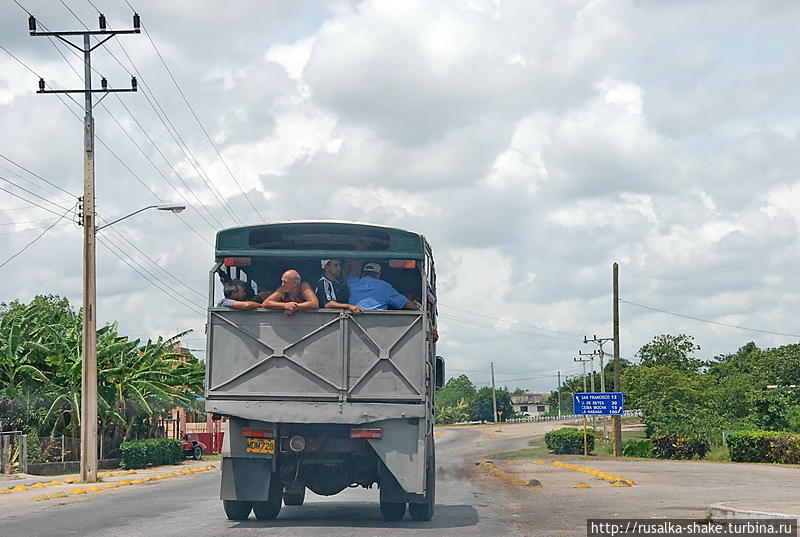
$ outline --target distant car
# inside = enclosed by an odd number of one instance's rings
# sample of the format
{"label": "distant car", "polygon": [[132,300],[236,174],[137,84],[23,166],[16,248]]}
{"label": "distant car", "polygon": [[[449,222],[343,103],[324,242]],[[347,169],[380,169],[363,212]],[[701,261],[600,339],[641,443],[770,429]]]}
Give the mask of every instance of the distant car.
{"label": "distant car", "polygon": [[208,449],[206,445],[195,438],[193,438],[188,434],[184,434],[182,441],[183,454],[185,458],[192,458],[195,460],[201,460],[203,453]]}

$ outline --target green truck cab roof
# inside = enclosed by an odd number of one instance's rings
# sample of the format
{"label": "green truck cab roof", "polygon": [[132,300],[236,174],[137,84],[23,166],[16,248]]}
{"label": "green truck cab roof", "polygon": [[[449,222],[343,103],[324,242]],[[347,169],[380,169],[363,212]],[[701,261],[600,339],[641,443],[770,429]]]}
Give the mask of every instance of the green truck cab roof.
{"label": "green truck cab roof", "polygon": [[230,228],[218,232],[216,238],[216,258],[221,261],[225,257],[247,256],[254,257],[299,257],[332,258],[336,257],[377,259],[394,258],[424,259],[426,248],[425,238],[417,233],[392,227],[353,222],[333,221],[291,221],[285,222]]}

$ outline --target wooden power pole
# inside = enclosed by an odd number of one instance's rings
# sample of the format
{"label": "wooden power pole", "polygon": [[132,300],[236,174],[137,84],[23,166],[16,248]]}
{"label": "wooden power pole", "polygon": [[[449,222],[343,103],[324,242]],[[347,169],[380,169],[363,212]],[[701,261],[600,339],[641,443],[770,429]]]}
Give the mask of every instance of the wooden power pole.
{"label": "wooden power pole", "polygon": [[[619,291],[618,270],[618,263],[613,263],[613,330],[614,352],[614,388],[616,392],[621,392],[620,351]],[[613,441],[613,456],[621,456],[622,444],[621,415],[612,415]]]}

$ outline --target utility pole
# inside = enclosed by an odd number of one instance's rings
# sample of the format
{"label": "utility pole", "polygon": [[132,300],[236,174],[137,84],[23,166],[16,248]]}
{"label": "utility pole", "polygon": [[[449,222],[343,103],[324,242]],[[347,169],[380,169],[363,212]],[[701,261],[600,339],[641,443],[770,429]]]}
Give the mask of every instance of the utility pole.
{"label": "utility pole", "polygon": [[[613,263],[613,279],[612,283],[613,293],[613,324],[614,358],[614,387],[616,392],[621,392],[620,351],[620,332],[619,309],[619,293],[618,270],[618,263]],[[614,456],[620,456],[622,443],[621,419],[619,415],[612,416],[613,439],[613,452]]]}
{"label": "utility pole", "polygon": [[[609,341],[613,341],[614,338],[598,338],[594,334],[592,340],[588,339],[588,336],[584,336],[584,344],[591,342],[597,344],[599,348],[600,372],[600,376],[601,392],[606,392],[604,369],[604,354],[603,345]],[[607,439],[607,420],[606,416],[603,416],[603,437]]]}
{"label": "utility pole", "polygon": [[594,357],[599,355],[595,350],[591,353],[583,353],[582,351],[578,351],[580,356],[587,356],[590,363],[590,372],[591,370],[590,384],[591,392],[595,392],[595,381],[594,376],[595,378],[594,367]]}
{"label": "utility pole", "polygon": [[[137,90],[137,81],[132,77],[130,89],[109,89],[106,79],[102,77],[100,89],[93,89],[91,77],[91,52],[116,35],[140,33],[140,18],[136,12],[133,16],[133,30],[108,30],[104,14],[99,15],[99,31],[80,31],[38,32],[35,16],[29,15],[29,35],[55,37],[84,54],[84,89],[64,90],[47,90],[44,79],[40,79],[38,93],[83,93],[85,110],[84,123],[84,190],[82,200],[82,224],[84,229],[83,258],[82,394],[81,399],[81,458],[80,462],[81,482],[93,482],[97,480],[97,461],[98,457],[97,424],[98,418],[97,403],[96,304],[96,251],[94,131],[92,93],[104,93],[98,103],[110,92],[128,92]],[[70,36],[83,36],[82,47],[70,40]],[[90,43],[91,36],[104,36],[94,46]]]}
{"label": "utility pole", "polygon": [[583,375],[582,373],[583,379],[583,385],[584,393],[588,393],[587,385],[586,372],[586,365],[585,365],[588,360],[589,359],[583,359],[579,357],[575,357],[574,360],[576,362],[580,362],[582,363]]}
{"label": "utility pole", "polygon": [[493,362],[490,363],[491,371],[492,392],[493,414],[493,422],[497,422],[497,410],[496,395],[495,382]]}
{"label": "utility pole", "polygon": [[558,408],[558,418],[561,419],[562,412],[561,411],[561,378],[560,371],[557,371],[558,381],[558,394],[557,398]]}

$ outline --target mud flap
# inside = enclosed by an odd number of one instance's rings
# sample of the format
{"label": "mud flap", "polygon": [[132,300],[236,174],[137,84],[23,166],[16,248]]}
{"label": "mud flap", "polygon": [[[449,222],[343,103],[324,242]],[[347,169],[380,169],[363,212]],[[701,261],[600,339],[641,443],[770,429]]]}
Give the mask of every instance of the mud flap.
{"label": "mud flap", "polygon": [[244,458],[222,457],[222,473],[220,499],[225,500],[256,501],[267,501],[269,496],[270,481],[272,476],[272,460],[261,458]]}
{"label": "mud flap", "polygon": [[426,440],[424,420],[419,420],[415,423],[410,423],[408,419],[374,421],[371,426],[383,428],[383,437],[379,439],[369,439],[369,443],[382,462],[379,467],[381,497],[384,498],[384,494],[389,494],[385,501],[407,501],[420,502],[425,492],[425,480]]}

